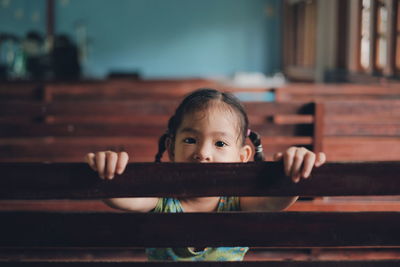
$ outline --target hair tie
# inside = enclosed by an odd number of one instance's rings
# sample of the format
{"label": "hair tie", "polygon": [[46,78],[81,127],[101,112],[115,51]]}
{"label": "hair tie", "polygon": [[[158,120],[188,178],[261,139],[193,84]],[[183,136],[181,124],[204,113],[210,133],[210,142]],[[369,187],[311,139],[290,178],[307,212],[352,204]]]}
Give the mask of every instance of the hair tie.
{"label": "hair tie", "polygon": [[247,132],[246,136],[249,137],[251,133],[251,130],[249,129],[247,129]]}
{"label": "hair tie", "polygon": [[263,148],[261,144],[255,147],[255,149],[256,153],[260,153],[263,152]]}

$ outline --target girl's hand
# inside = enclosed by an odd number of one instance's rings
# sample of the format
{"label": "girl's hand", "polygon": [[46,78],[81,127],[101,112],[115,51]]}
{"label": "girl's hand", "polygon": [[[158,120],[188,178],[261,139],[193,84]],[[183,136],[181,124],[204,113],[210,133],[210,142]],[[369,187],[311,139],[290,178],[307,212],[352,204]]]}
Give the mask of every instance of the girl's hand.
{"label": "girl's hand", "polygon": [[301,178],[308,179],[314,166],[318,167],[324,164],[326,160],[326,156],[325,153],[321,152],[316,155],[315,153],[305,148],[301,147],[291,147],[284,153],[279,152],[274,155],[274,160],[278,161],[283,159],[284,163],[284,170],[286,175],[292,177],[292,179],[295,183],[299,182]]}
{"label": "girl's hand", "polygon": [[97,171],[101,179],[113,179],[115,173],[119,174],[123,173],[128,162],[129,157],[126,152],[119,152],[119,153],[111,151],[102,151],[94,153],[89,153],[85,156],[85,160],[93,170]]}

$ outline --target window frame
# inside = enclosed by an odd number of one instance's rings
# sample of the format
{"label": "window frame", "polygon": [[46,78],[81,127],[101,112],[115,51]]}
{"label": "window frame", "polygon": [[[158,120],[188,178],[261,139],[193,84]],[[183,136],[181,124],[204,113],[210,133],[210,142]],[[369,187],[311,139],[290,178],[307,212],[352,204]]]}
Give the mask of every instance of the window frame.
{"label": "window frame", "polygon": [[[369,34],[370,38],[369,45],[369,66],[365,69],[361,63],[361,47],[362,25],[362,8],[363,10],[362,0],[358,0],[357,14],[350,14],[350,16],[354,16],[353,21],[357,19],[357,31],[356,48],[352,50],[357,52],[355,53],[351,53],[353,56],[352,60],[353,64],[349,66],[349,70],[355,71],[358,74],[365,74],[371,76],[393,78],[400,74],[400,69],[396,69],[396,52],[399,56],[400,51],[396,51],[396,37],[397,31],[400,37],[400,29],[396,29],[396,19],[398,15],[397,12],[400,0],[370,0],[371,4],[369,12],[370,20]],[[378,30],[378,21],[379,3],[384,3],[387,10],[387,26],[385,34],[386,46],[385,65],[381,67],[378,66],[378,41],[380,37]]]}

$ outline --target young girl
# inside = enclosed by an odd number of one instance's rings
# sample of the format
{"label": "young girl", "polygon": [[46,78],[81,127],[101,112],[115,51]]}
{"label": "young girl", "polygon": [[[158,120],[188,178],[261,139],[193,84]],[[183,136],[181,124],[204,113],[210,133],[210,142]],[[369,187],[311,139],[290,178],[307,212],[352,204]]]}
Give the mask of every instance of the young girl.
{"label": "young girl", "polygon": [[[156,156],[156,162],[160,162],[164,151],[167,151],[170,161],[175,162],[195,162],[202,163],[225,162],[249,162],[252,152],[251,146],[245,144],[248,136],[255,147],[254,161],[263,161],[264,157],[259,135],[248,128],[248,119],[243,107],[233,95],[210,89],[201,89],[192,93],[185,98],[169,121],[167,132],[159,139],[159,150]],[[195,198],[117,198],[104,200],[109,206],[127,211],[146,212],[188,212],[257,211],[279,211],[286,208],[296,201],[298,197],[199,197]],[[204,260],[231,261],[241,261],[248,250],[248,247],[219,247],[198,249],[194,248],[150,248],[145,250],[150,260],[200,261]],[[278,153],[274,155],[274,160],[284,160],[284,170],[287,176],[291,176],[294,182],[298,182],[302,178],[308,178],[313,167],[322,165],[325,161],[324,153],[315,154],[305,148],[291,147],[284,153]],[[86,154],[86,160],[102,179],[112,179],[115,173],[122,174],[128,162],[128,154],[124,152],[117,153],[109,151]]]}

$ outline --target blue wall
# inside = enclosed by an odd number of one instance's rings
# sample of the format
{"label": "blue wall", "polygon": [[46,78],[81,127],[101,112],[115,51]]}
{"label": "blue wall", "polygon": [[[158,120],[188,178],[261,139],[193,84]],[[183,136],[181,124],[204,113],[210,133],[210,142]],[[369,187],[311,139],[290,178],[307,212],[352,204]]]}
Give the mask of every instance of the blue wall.
{"label": "blue wall", "polygon": [[23,37],[27,31],[32,30],[38,31],[43,34],[45,33],[46,29],[45,7],[46,5],[45,0],[0,0],[0,33],[12,33],[18,35],[19,37]]}
{"label": "blue wall", "polygon": [[[111,70],[120,70],[125,71],[138,70],[145,78],[172,77],[202,77],[230,75],[237,71],[259,71],[269,74],[280,70],[280,0],[116,0],[57,0],[56,9],[57,24],[56,29],[57,33],[67,33],[75,38],[77,25],[82,24],[86,26],[90,42],[87,60],[84,64],[84,70],[87,75],[98,77],[104,76]],[[13,26],[18,34],[32,28],[41,28],[44,33],[44,16],[41,22],[34,25],[13,20],[3,15],[8,13],[4,7],[0,11],[0,31],[9,30]],[[27,9],[44,9],[44,0],[11,0],[11,5],[25,5]],[[274,14],[267,15],[267,8],[274,9]]]}

